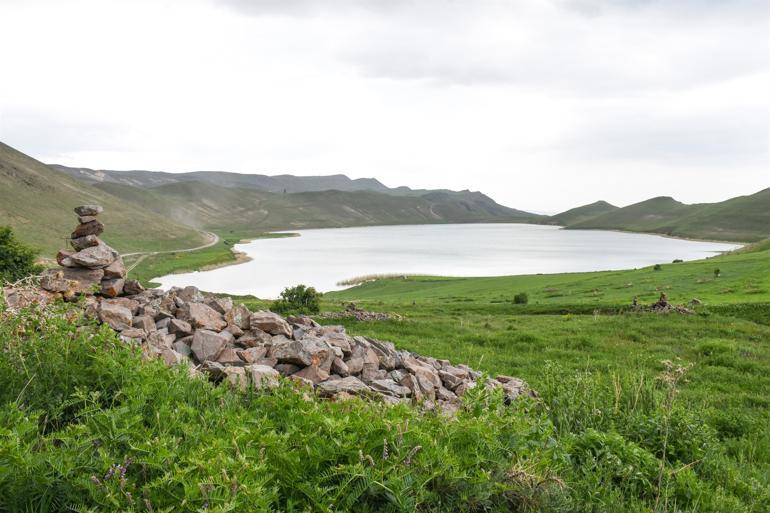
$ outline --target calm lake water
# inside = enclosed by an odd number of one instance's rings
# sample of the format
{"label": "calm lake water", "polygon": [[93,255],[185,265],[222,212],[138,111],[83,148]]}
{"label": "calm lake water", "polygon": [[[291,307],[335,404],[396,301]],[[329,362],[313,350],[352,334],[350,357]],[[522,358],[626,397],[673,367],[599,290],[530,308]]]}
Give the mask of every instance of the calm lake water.
{"label": "calm lake water", "polygon": [[236,246],[237,250],[247,253],[253,260],[243,264],[209,271],[170,275],[155,279],[164,287],[194,285],[205,291],[253,295],[264,298],[276,298],[284,287],[302,283],[322,291],[346,288],[337,284],[342,280],[373,274],[425,274],[447,276],[489,276],[627,269],[669,262],[675,259],[691,260],[704,258],[739,246],[732,244],[681,240],[652,235],[590,230],[564,230],[559,227],[521,224],[459,224],[455,225],[420,225],[301,230],[298,237],[257,240]]}

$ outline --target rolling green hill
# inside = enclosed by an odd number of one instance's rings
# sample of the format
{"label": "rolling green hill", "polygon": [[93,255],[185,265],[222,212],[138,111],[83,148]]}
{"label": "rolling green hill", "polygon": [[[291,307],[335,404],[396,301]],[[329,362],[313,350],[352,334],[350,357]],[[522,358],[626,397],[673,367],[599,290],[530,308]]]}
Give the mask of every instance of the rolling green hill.
{"label": "rolling green hill", "polygon": [[41,249],[44,255],[50,256],[65,245],[63,240],[74,226],[73,206],[84,203],[99,203],[105,207],[104,220],[108,227],[104,238],[121,251],[171,250],[199,246],[203,241],[199,229],[216,231],[231,238],[255,236],[269,230],[397,224],[492,222],[540,222],[546,217],[505,207],[479,192],[438,190],[426,191],[403,188],[390,189],[373,179],[352,180],[344,175],[309,177],[250,175],[221,172],[172,173],[99,171],[46,165],[0,142],[0,223],[12,226],[22,240]]}
{"label": "rolling green hill", "polygon": [[244,234],[264,232],[268,230],[396,224],[487,222],[507,221],[512,222],[535,221],[542,217],[501,206],[480,193],[470,193],[461,199],[449,193],[433,192],[418,196],[401,196],[368,191],[339,191],[335,190],[295,193],[274,193],[248,189],[237,189],[200,182],[178,182],[145,189],[114,183],[95,184],[96,188],[179,222],[222,233],[233,232]]}
{"label": "rolling green hill", "polygon": [[87,168],[75,168],[53,164],[50,166],[79,180],[91,183],[111,183],[129,185],[142,188],[154,187],[167,184],[190,182],[200,182],[227,187],[247,188],[267,192],[307,192],[329,190],[355,191],[364,190],[380,192],[388,192],[392,190],[373,178],[353,179],[341,174],[325,176],[306,176],[282,175],[270,176],[259,174],[247,174],[218,171],[201,171],[182,173],[173,173],[158,171],[145,171],[141,170],[131,171],[95,170]]}
{"label": "rolling green hill", "polygon": [[617,209],[611,209],[603,213],[597,212],[593,217],[581,215],[591,212],[592,208],[601,202],[571,210],[551,217],[548,221],[573,229],[611,229],[638,232],[649,232],[681,237],[747,242],[757,241],[770,236],[770,187],[751,195],[737,197],[719,203],[685,204],[668,197],[658,197]]}
{"label": "rolling green hill", "polygon": [[548,224],[552,224],[566,226],[598,217],[598,216],[612,212],[619,208],[605,201],[598,201],[593,203],[568,210],[556,215],[552,216],[548,219]]}
{"label": "rolling green hill", "polygon": [[47,256],[53,255],[59,249],[66,246],[64,240],[76,225],[77,220],[72,207],[86,203],[97,203],[106,207],[102,218],[107,228],[103,238],[120,251],[155,250],[166,250],[197,246],[205,242],[200,233],[189,227],[168,220],[91,186],[73,179],[23,154],[0,142],[0,225],[11,225],[20,239],[38,248]]}

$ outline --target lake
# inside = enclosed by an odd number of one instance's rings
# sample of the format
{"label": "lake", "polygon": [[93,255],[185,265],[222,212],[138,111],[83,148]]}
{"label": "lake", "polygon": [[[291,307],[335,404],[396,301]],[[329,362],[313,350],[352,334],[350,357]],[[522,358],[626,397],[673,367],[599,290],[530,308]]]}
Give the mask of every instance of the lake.
{"label": "lake", "polygon": [[249,255],[253,260],[242,264],[207,271],[170,275],[154,279],[164,287],[194,285],[205,291],[273,298],[278,296],[283,288],[301,283],[323,291],[345,288],[338,283],[356,277],[379,274],[418,274],[448,276],[490,276],[628,269],[669,262],[675,259],[689,260],[700,259],[739,247],[735,244],[683,240],[653,235],[591,230],[566,230],[553,226],[518,224],[455,224],[451,225],[408,225],[301,230],[298,237],[260,239],[237,245],[236,249]]}

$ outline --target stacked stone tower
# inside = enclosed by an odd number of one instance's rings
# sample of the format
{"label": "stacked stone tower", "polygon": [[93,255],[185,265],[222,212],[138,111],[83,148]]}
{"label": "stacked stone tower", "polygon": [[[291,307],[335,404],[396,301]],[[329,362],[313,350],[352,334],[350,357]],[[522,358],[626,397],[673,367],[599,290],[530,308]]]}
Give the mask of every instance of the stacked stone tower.
{"label": "stacked stone tower", "polygon": [[[96,217],[104,211],[100,205],[83,205],[73,209],[78,216],[79,224],[71,234],[70,241],[73,250],[62,250],[56,255],[60,269],[50,269],[41,275],[41,287],[47,291],[61,293],[66,299],[81,294],[99,294],[106,297],[116,297],[122,294],[126,285],[126,269],[119,253],[102,241],[99,237],[104,231],[104,224]],[[128,289],[135,289],[138,284],[133,282],[128,284]]]}

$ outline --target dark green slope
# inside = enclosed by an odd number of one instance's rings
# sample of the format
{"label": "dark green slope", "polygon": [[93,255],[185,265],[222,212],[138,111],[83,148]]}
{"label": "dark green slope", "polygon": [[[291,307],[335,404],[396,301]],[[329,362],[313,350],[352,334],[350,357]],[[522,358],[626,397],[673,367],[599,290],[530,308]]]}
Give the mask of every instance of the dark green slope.
{"label": "dark green slope", "polygon": [[607,213],[615,211],[619,208],[605,201],[598,201],[593,203],[574,208],[552,216],[548,220],[548,224],[552,224],[566,226],[592,219]]}
{"label": "dark green slope", "polygon": [[239,189],[198,182],[177,182],[147,189],[141,189],[122,184],[106,183],[94,184],[97,188],[178,222],[221,232],[257,233],[269,230],[394,224],[487,222],[514,222],[537,221],[543,217],[501,206],[482,194],[476,192],[460,198],[448,193],[431,193],[420,196],[400,196],[369,191],[339,191],[335,190],[297,193],[275,193],[246,189]]}
{"label": "dark green slope", "polygon": [[673,236],[748,242],[757,241],[770,236],[770,189],[766,189],[754,194],[735,198],[719,203],[685,205],[669,197],[659,197],[624,207],[596,217],[567,225],[570,229],[614,229],[630,231],[659,233]]}
{"label": "dark green slope", "polygon": [[327,190],[357,191],[364,190],[387,192],[392,191],[374,178],[352,179],[342,174],[323,176],[309,176],[248,174],[219,171],[200,171],[181,173],[173,173],[157,171],[130,171],[96,170],[85,168],[74,168],[58,165],[51,166],[77,179],[91,183],[116,183],[143,188],[154,187],[166,184],[188,182],[201,182],[226,187],[248,188],[268,192],[307,192]]}
{"label": "dark green slope", "polygon": [[72,208],[80,204],[95,203],[105,206],[105,212],[101,217],[107,227],[104,239],[121,251],[129,251],[184,248],[203,244],[203,237],[195,230],[169,221],[153,212],[148,212],[133,205],[59,172],[0,142],[0,225],[11,225],[21,240],[38,248],[47,256],[52,256],[59,249],[66,246],[64,239],[78,223]]}

